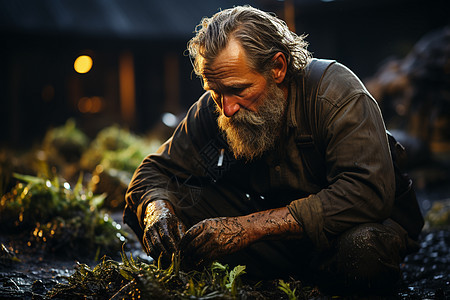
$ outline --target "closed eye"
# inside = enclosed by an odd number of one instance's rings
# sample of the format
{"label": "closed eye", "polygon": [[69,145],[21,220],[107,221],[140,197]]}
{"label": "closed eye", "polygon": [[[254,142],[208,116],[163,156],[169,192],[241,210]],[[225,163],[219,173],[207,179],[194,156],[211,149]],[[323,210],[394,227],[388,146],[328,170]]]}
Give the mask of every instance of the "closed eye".
{"label": "closed eye", "polygon": [[250,87],[251,85],[251,83],[247,84],[242,84],[232,85],[225,87],[224,92],[224,93],[232,95],[241,96],[242,96],[246,89]]}
{"label": "closed eye", "polygon": [[242,96],[242,94],[246,88],[230,88],[228,92],[231,94],[238,96]]}

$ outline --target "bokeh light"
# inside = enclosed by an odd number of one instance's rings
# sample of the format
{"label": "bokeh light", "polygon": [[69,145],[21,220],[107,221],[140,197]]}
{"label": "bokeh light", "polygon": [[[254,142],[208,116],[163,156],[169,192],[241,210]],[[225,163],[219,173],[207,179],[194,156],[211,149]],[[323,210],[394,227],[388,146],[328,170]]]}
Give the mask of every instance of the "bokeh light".
{"label": "bokeh light", "polygon": [[94,96],[92,97],[82,97],[78,102],[78,108],[81,113],[89,113],[93,114],[101,112],[103,110],[105,101],[103,97]]}
{"label": "bokeh light", "polygon": [[88,72],[91,70],[93,63],[93,61],[91,57],[87,55],[81,55],[76,59],[74,63],[74,67],[75,71],[81,74],[83,74]]}

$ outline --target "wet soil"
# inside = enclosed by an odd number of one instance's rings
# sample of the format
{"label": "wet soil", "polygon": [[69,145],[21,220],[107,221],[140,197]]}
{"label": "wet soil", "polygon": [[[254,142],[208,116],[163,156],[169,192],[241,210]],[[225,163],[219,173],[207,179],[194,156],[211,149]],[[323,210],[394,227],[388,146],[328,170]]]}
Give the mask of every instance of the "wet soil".
{"label": "wet soil", "polygon": [[450,299],[450,228],[443,229],[424,230],[420,237],[420,243],[421,247],[417,252],[406,257],[401,267],[402,273],[402,278],[398,286],[398,290],[397,297],[403,299]]}
{"label": "wet soil", "polygon": [[[8,235],[0,232],[0,242],[5,245],[9,252],[6,256],[11,255],[16,252],[15,257],[21,261],[10,259],[4,255],[0,259],[0,299],[48,299],[46,295],[57,283],[68,283],[67,278],[75,272],[75,267],[78,263],[85,264],[93,268],[101,262],[82,257],[76,258],[59,257],[54,254],[43,253],[29,248],[26,244],[26,239],[18,235]],[[127,254],[131,254],[136,258],[138,257],[145,261],[151,262],[151,258],[146,255],[141,249],[139,242],[135,239],[128,227],[123,225],[121,212],[112,214],[113,219],[124,228],[129,234],[129,239],[124,250]],[[116,253],[118,254],[107,257],[117,261],[121,261],[120,253]],[[96,299],[103,299],[101,295]]]}
{"label": "wet soil", "polygon": [[[450,299],[450,228],[424,230],[419,238],[421,247],[418,252],[407,256],[401,267],[402,271],[402,279],[399,283],[396,293],[386,298],[395,299]],[[21,262],[8,261],[4,260],[0,261],[0,299],[46,299],[46,293],[58,283],[67,283],[66,277],[73,273],[76,260],[66,260],[53,257],[46,257],[27,254],[27,249],[21,249],[17,255]],[[128,251],[132,252],[133,256],[148,260],[148,256],[143,253],[138,242],[130,240]],[[9,247],[13,246],[20,247],[20,241],[8,240],[5,236],[1,236],[1,242]],[[322,299],[337,298],[329,295],[320,295],[311,299]],[[93,267],[99,262],[91,261],[79,261]],[[102,299],[100,294],[98,299]]]}

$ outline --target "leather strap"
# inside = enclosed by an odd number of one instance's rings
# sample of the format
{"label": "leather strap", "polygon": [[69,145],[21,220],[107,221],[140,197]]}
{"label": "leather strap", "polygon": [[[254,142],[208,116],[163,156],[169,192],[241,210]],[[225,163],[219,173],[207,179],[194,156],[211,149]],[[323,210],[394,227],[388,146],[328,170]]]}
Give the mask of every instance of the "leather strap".
{"label": "leather strap", "polygon": [[312,59],[312,60],[305,70],[302,82],[303,84],[303,98],[301,102],[301,110],[300,115],[303,116],[301,124],[304,130],[304,134],[310,135],[312,134],[311,121],[307,116],[311,116],[311,109],[313,109],[318,93],[319,86],[326,71],[332,64],[336,62],[335,60],[316,59]]}

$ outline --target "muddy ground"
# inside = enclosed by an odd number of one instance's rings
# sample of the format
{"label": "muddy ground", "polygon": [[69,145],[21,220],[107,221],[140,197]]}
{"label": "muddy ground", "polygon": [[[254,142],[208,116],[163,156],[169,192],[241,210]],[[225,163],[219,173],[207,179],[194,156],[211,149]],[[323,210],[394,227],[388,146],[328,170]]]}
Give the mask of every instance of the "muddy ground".
{"label": "muddy ground", "polygon": [[[401,267],[403,272],[402,279],[399,283],[397,293],[388,298],[397,299],[448,299],[450,295],[450,228],[445,229],[431,229],[423,231],[420,238],[421,247],[418,252],[407,256]],[[60,282],[66,282],[65,276],[69,276],[73,273],[76,261],[45,258],[28,255],[25,253],[17,255],[22,261],[17,263],[9,263],[2,262],[0,269],[0,299],[45,299],[45,293]],[[146,255],[141,251],[138,243],[134,241],[129,248],[135,257],[139,256],[146,259]],[[20,242],[14,242],[2,236],[2,242],[6,245],[13,245],[18,246]],[[333,295],[320,295],[311,299],[330,299]],[[98,262],[90,261],[79,261],[94,267]]]}

